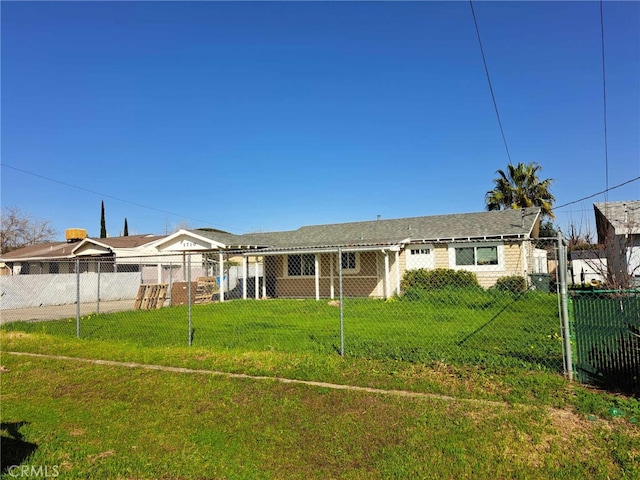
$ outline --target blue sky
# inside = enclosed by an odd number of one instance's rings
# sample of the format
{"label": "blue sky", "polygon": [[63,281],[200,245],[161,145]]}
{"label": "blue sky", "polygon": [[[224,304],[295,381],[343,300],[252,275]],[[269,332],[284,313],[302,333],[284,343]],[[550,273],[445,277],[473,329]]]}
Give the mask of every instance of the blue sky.
{"label": "blue sky", "polygon": [[[185,222],[191,227],[214,227],[237,233],[294,229],[303,225],[480,211],[497,169],[505,169],[509,161],[496,120],[469,2],[2,2],[1,7],[2,206],[19,206],[36,217],[50,220],[63,239],[65,228],[86,228],[91,236],[99,235],[101,199],[105,204],[108,234],[120,235],[126,216],[130,233],[164,233]],[[542,167],[542,178],[554,178],[552,189],[559,206],[605,190],[607,184],[604,141],[600,2],[478,2],[473,3],[512,163],[537,161]],[[640,2],[604,2],[609,188],[640,176]],[[556,210],[558,224],[589,223],[593,216],[592,202],[606,199],[600,196]],[[640,180],[609,192],[608,201],[640,199]]]}

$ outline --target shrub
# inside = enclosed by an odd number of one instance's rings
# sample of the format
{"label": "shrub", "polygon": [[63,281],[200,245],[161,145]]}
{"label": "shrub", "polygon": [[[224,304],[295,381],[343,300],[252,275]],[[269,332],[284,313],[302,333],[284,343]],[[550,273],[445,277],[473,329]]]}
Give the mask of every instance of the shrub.
{"label": "shrub", "polygon": [[439,289],[447,287],[467,287],[480,288],[476,274],[465,270],[457,270],[440,268],[432,270],[420,269],[406,271],[401,282],[401,287],[405,292],[414,287],[423,290]]}
{"label": "shrub", "polygon": [[527,288],[527,283],[525,278],[521,276],[514,275],[512,276],[507,276],[501,277],[496,281],[495,287],[497,290],[506,291],[513,293],[522,293],[526,292]]}

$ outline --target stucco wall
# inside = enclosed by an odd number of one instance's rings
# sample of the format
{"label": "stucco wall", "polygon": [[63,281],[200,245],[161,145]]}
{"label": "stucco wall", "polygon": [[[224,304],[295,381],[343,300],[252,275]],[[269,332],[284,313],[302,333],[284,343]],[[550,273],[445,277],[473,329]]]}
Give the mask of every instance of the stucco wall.
{"label": "stucco wall", "polygon": [[[17,275],[0,277],[0,309],[5,310],[9,309],[70,304],[75,304],[77,299],[77,274],[36,274],[34,275]],[[135,299],[141,280],[140,272],[130,273],[100,273],[100,301],[127,299]],[[80,278],[80,303],[97,301],[98,296],[98,273],[81,273]]]}

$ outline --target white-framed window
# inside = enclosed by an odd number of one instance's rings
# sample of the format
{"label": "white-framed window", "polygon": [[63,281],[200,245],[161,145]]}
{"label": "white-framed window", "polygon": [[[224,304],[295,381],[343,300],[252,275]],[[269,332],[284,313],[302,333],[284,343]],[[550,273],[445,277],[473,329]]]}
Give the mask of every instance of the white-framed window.
{"label": "white-framed window", "polygon": [[473,271],[494,270],[500,270],[504,268],[503,253],[503,245],[496,243],[480,243],[476,244],[453,245],[449,247],[449,254],[450,264],[451,268],[466,269]]}
{"label": "white-framed window", "polygon": [[421,269],[434,269],[434,249],[432,245],[425,245],[420,244],[416,245],[411,245],[406,248],[406,270]]}
{"label": "white-framed window", "polygon": [[315,254],[300,254],[298,255],[288,255],[286,263],[286,276],[292,277],[301,276],[315,276]]}
{"label": "white-framed window", "polygon": [[360,257],[359,252],[342,252],[341,257],[341,262],[342,272],[346,274],[357,274],[360,270]]}

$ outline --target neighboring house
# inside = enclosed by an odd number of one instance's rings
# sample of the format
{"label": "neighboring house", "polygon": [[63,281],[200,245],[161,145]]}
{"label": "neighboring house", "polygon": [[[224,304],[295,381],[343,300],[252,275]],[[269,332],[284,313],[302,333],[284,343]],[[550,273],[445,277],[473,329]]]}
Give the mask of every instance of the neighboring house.
{"label": "neighboring house", "polygon": [[[53,242],[28,246],[5,253],[1,256],[1,260],[9,269],[12,275],[23,274],[51,274],[76,273],[76,259],[80,260],[78,264],[81,273],[88,272],[97,272],[99,260],[103,272],[113,272],[118,270],[117,258],[144,255],[144,247],[162,237],[150,235],[136,235],[123,237],[71,239],[64,242]],[[130,269],[124,269],[123,271],[133,271]]]}
{"label": "neighboring house", "polygon": [[603,250],[574,250],[569,253],[571,281],[572,285],[598,285],[606,282],[607,262]]}
{"label": "neighboring house", "polygon": [[198,276],[217,276],[228,281],[221,288],[220,299],[237,284],[229,282],[233,264],[238,276],[245,279],[240,286],[243,298],[247,298],[247,283],[254,276],[253,293],[256,297],[335,298],[341,274],[344,295],[387,298],[400,292],[401,279],[406,270],[444,268],[467,270],[475,273],[481,285],[487,287],[494,285],[498,277],[547,272],[546,250],[534,248],[540,222],[540,210],[535,208],[524,209],[430,216],[310,226],[290,231],[237,235],[215,230],[182,230],[167,236],[135,236],[100,239],[89,238],[73,243],[54,243],[28,247],[4,254],[0,260],[9,266],[13,273],[73,273],[76,258],[82,259],[81,271],[95,272],[99,260],[112,259],[112,271],[140,271],[144,282],[166,283],[169,274],[174,281],[187,281],[187,266],[191,266],[191,278]]}
{"label": "neighboring house", "polygon": [[640,201],[634,201],[595,203],[594,208],[598,240],[607,261],[606,280],[607,285],[612,288],[627,288],[640,285]]}

